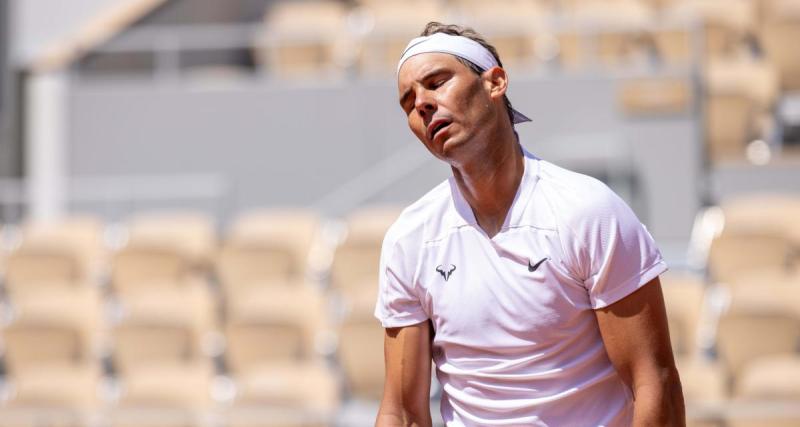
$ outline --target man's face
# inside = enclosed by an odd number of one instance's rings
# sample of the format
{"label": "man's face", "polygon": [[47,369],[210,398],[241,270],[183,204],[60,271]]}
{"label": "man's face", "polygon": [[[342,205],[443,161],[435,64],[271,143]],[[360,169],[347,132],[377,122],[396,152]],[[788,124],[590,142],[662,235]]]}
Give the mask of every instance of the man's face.
{"label": "man's face", "polygon": [[490,131],[489,123],[496,117],[496,109],[493,104],[492,82],[486,78],[486,74],[479,76],[452,55],[443,53],[424,53],[409,58],[401,67],[398,77],[398,85],[401,107],[407,115],[408,125],[412,131],[433,155],[452,164],[458,163],[462,156],[470,152],[478,152],[480,147],[472,147],[466,143],[481,133]]}

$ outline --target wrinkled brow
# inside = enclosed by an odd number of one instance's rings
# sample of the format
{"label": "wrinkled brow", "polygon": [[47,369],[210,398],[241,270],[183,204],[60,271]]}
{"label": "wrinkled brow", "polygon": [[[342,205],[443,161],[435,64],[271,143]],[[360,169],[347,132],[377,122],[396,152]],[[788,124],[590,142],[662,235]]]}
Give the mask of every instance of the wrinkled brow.
{"label": "wrinkled brow", "polygon": [[[417,80],[420,82],[424,82],[443,73],[449,70],[445,67],[437,67],[428,72],[419,79]],[[400,105],[403,106],[411,94],[411,87],[404,91],[399,100]]]}

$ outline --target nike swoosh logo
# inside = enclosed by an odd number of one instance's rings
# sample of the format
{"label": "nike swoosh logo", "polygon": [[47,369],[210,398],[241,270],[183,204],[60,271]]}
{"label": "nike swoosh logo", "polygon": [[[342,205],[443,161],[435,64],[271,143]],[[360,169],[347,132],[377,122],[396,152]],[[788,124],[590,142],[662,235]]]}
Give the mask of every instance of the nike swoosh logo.
{"label": "nike swoosh logo", "polygon": [[544,262],[550,258],[548,257],[544,257],[535,264],[533,265],[530,264],[530,260],[529,259],[528,266],[528,270],[529,272],[533,272],[537,270],[540,265]]}

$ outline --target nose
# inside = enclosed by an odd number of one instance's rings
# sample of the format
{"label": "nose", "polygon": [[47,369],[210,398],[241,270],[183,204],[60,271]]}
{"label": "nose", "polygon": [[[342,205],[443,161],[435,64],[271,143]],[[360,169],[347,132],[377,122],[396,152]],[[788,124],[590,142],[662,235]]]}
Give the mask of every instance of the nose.
{"label": "nose", "polygon": [[436,110],[436,102],[431,91],[426,90],[422,90],[416,95],[415,108],[418,112],[421,117],[425,119],[429,118]]}

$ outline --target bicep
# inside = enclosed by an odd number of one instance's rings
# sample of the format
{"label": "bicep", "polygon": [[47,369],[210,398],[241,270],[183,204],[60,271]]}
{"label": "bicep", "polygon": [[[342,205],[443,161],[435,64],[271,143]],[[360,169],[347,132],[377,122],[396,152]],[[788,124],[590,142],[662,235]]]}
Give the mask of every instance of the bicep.
{"label": "bicep", "polygon": [[381,405],[381,413],[385,415],[395,414],[406,417],[415,418],[421,418],[430,417],[429,400],[431,377],[431,342],[432,334],[429,320],[414,325],[398,328],[386,328],[384,348],[386,374],[384,389],[384,394]]}
{"label": "bicep", "polygon": [[656,381],[675,371],[674,359],[672,353],[662,292],[659,279],[657,277],[629,295],[610,305],[595,311],[600,332],[609,358],[624,381],[635,391],[636,387],[644,382]]}

